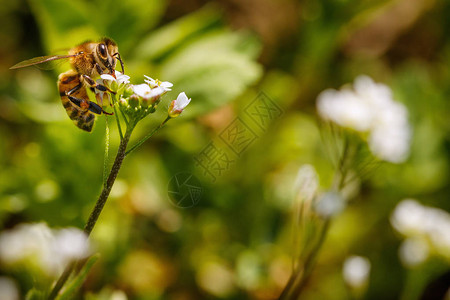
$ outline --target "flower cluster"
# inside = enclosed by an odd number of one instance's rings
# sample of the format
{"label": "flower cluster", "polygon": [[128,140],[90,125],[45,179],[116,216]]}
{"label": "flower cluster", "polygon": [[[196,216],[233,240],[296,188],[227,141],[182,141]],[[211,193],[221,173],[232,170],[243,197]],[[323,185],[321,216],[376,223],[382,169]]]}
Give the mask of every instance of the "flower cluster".
{"label": "flower cluster", "polygon": [[[104,85],[110,89],[108,92],[96,91],[96,96],[98,100],[103,101],[105,93],[111,96],[111,92],[119,97],[117,100],[119,104],[119,108],[123,113],[131,118],[137,117],[137,121],[151,113],[155,112],[156,108],[160,101],[161,97],[169,91],[171,91],[172,83],[166,81],[162,82],[145,75],[145,83],[134,85],[130,83],[130,77],[119,72],[120,71],[115,71],[115,77],[108,74],[103,74],[97,82]],[[190,102],[185,93],[183,92],[179,94],[176,100],[173,100],[168,110],[169,117],[173,118],[178,116]]]}
{"label": "flower cluster", "polygon": [[400,248],[400,257],[405,265],[413,266],[421,263],[427,259],[431,252],[450,260],[450,214],[443,210],[422,205],[416,201],[411,199],[407,199],[400,202],[395,209],[390,220],[392,225],[398,232],[407,237]]}
{"label": "flower cluster", "polygon": [[37,223],[35,224],[23,224],[0,234],[0,260],[7,265],[24,264],[24,265],[36,267],[50,276],[58,275],[69,262],[87,257],[90,253],[90,247],[87,235],[81,230],[74,228],[68,228],[57,230],[53,230],[43,223]]}
{"label": "flower cluster", "polygon": [[409,151],[411,132],[410,126],[408,122],[408,112],[404,105],[393,100],[392,92],[389,87],[383,84],[375,83],[369,76],[360,76],[355,79],[353,89],[345,88],[338,90],[329,89],[324,91],[318,96],[317,107],[319,115],[325,120],[333,122],[342,127],[352,129],[356,131],[368,134],[368,142],[372,153],[380,159],[396,163],[402,162],[407,158]]}

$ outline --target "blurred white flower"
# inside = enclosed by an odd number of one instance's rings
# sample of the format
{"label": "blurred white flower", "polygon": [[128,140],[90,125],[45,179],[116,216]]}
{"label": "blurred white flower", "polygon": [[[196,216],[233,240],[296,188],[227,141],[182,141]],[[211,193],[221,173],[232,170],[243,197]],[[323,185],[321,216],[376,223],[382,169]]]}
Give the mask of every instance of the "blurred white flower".
{"label": "blurred white flower", "polygon": [[372,113],[369,105],[361,100],[353,91],[347,89],[340,91],[329,89],[319,94],[317,104],[318,111],[322,118],[333,122],[343,127],[346,127],[354,129],[358,131],[365,131],[369,130],[372,123]]}
{"label": "blurred white flower", "polygon": [[37,224],[22,224],[10,230],[4,232],[0,234],[0,259],[7,263],[15,263],[27,257],[34,256],[42,257],[45,253],[50,251],[50,246],[52,239],[52,233],[45,223],[39,223]]}
{"label": "blurred white flower", "polygon": [[59,256],[59,260],[64,262],[64,264],[68,263],[68,262],[79,258],[83,258],[89,255],[89,244],[87,235],[82,231],[78,229],[74,228],[65,228],[54,232],[54,239],[52,245],[52,249],[55,254]]}
{"label": "blurred white flower", "polygon": [[5,277],[1,276],[3,277],[0,277],[0,300],[19,300],[19,292],[17,286],[13,280],[9,278]]}
{"label": "blurred white flower", "polygon": [[144,77],[148,78],[145,80],[144,80],[151,88],[160,87],[164,89],[164,92],[168,91],[172,91],[171,90],[170,88],[174,85],[173,84],[167,81],[162,82],[157,79],[154,79],[148,76],[144,75]]}
{"label": "blurred white flower", "polygon": [[173,118],[179,116],[187,105],[190,103],[191,99],[187,97],[185,93],[183,92],[178,95],[177,99],[172,101],[169,107],[168,112],[170,117]]}
{"label": "blurred white flower", "polygon": [[112,292],[110,300],[126,300],[128,299],[126,294],[124,294],[126,293],[120,290],[116,290]]}
{"label": "blurred white flower", "polygon": [[404,241],[403,241],[399,249],[399,256],[401,261],[404,265],[409,267],[413,267],[422,263],[428,258],[429,254],[429,247],[426,241],[421,238],[408,238]]}
{"label": "blurred white flower", "polygon": [[[413,247],[418,245],[418,240],[425,243],[437,254],[443,256],[450,261],[450,214],[443,210],[435,208],[424,206],[415,200],[411,199],[406,199],[399,203],[392,214],[390,220],[393,227],[401,234],[409,238],[413,238],[414,242],[401,246],[406,249],[402,249],[400,253],[406,257],[405,261],[408,262],[408,258],[415,257],[423,257],[412,251],[423,253],[425,248],[423,246],[421,251],[417,250],[411,250]],[[420,261],[417,259],[410,259],[410,261]]]}
{"label": "blurred white flower", "polygon": [[404,161],[407,157],[409,153],[411,130],[408,120],[408,113],[404,105],[393,100],[392,92],[389,87],[383,84],[375,83],[369,76],[360,76],[355,79],[353,90],[346,88],[339,91],[331,89],[326,90],[319,94],[317,101],[317,110],[322,119],[333,122],[343,127],[352,129],[356,131],[368,133],[369,146],[373,154],[380,159],[396,163]]}
{"label": "blurred white flower", "polygon": [[423,229],[423,221],[425,218],[425,211],[421,205],[416,201],[411,199],[407,199],[400,202],[396,207],[394,211],[391,216],[390,220],[393,227],[399,232],[403,234],[408,235],[420,234]]}
{"label": "blurred white flower", "polygon": [[370,262],[367,258],[359,256],[349,256],[345,261],[343,265],[343,276],[346,283],[352,288],[357,289],[361,288],[367,284],[369,278],[371,266]]}
{"label": "blurred white flower", "polygon": [[11,265],[22,262],[27,262],[34,266],[38,267],[49,275],[57,275],[70,262],[74,260],[84,258],[89,255],[89,245],[87,237],[84,232],[78,229],[72,228],[57,230],[52,230],[44,223],[36,224],[22,224],[10,230],[5,231],[0,234],[0,260],[6,264]]}
{"label": "blurred white flower", "polygon": [[300,167],[298,171],[294,186],[295,190],[295,195],[296,193],[298,199],[305,202],[310,203],[316,194],[318,190],[319,185],[319,181],[317,173],[313,165],[305,164]]}
{"label": "blurred white flower", "polygon": [[317,214],[323,217],[327,218],[335,216],[342,212],[345,207],[345,203],[343,197],[339,193],[335,192],[326,192],[320,196],[315,204],[315,210]]}

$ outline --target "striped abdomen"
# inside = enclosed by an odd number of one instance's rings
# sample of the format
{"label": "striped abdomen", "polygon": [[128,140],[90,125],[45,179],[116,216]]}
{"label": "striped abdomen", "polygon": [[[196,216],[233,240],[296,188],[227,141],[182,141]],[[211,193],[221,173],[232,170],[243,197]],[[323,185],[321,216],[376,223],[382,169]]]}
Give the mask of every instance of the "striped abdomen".
{"label": "striped abdomen", "polygon": [[[75,125],[81,129],[91,133],[94,124],[95,118],[95,114],[89,111],[89,105],[90,101],[85,87],[83,83],[80,79],[80,75],[74,70],[71,70],[66,72],[59,75],[58,82],[58,87],[62,103],[70,119],[74,121]],[[67,93],[75,88],[75,91],[70,95],[85,101],[83,101],[79,107],[68,98]]]}

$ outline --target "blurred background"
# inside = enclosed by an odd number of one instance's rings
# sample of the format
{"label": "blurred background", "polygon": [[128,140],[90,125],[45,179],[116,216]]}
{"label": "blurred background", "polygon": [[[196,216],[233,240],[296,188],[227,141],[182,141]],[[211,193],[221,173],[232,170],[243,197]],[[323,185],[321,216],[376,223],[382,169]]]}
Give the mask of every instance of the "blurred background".
{"label": "blurred background", "polygon": [[[75,127],[62,108],[56,86],[57,75],[70,68],[68,63],[59,64],[50,71],[34,67],[12,70],[7,69],[19,61],[42,55],[61,54],[83,41],[108,36],[116,41],[132,83],[143,83],[143,74],[172,82],[175,88],[164,99],[157,113],[143,121],[134,132],[134,141],[165,119],[167,105],[183,90],[193,101],[186,111],[126,159],[110,198],[91,237],[101,255],[82,289],[85,299],[150,299],[274,299],[279,295],[291,272],[293,250],[292,243],[293,187],[298,168],[305,163],[315,165],[322,189],[330,186],[334,170],[316,118],[315,99],[325,88],[338,88],[363,73],[392,87],[396,99],[407,106],[414,132],[410,158],[402,165],[384,164],[368,179],[358,181],[358,192],[346,209],[334,222],[302,299],[348,299],[349,295],[342,276],[342,263],[350,255],[366,256],[371,262],[371,272],[365,299],[433,299],[433,292],[449,288],[448,260],[432,256],[425,263],[412,267],[403,266],[397,252],[403,238],[392,228],[389,219],[394,208],[403,198],[414,198],[423,204],[449,211],[450,207],[450,70],[450,2],[443,0],[318,0],[314,1],[274,0],[140,0],[120,1],[0,0],[0,230],[25,222],[47,222],[51,227],[83,226],[101,189],[105,140],[105,117],[99,117],[90,135]],[[118,133],[111,117],[111,156],[118,146]],[[174,178],[188,178],[195,191],[174,184]],[[25,282],[16,279],[23,296],[28,288]],[[0,274],[10,276],[9,269],[1,268]],[[244,135],[237,140],[232,135],[243,131]]]}

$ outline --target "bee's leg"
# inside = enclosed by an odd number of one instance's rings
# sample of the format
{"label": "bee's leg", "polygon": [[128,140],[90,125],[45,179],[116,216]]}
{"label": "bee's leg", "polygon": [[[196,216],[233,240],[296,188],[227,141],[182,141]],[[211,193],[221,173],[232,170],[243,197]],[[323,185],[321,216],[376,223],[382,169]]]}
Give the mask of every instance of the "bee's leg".
{"label": "bee's leg", "polygon": [[71,95],[77,91],[82,87],[82,83],[81,82],[73,88],[68,92],[66,92],[67,97],[68,96]]}
{"label": "bee's leg", "polygon": [[67,96],[70,101],[77,106],[84,110],[85,110],[89,109],[90,105],[89,105],[88,101],[69,95],[69,93],[67,93]]}
{"label": "bee's leg", "polygon": [[117,93],[111,90],[107,87],[103,85],[97,83],[97,82],[87,75],[82,75],[84,80],[87,84],[93,88],[94,88],[100,91],[105,92],[107,91],[111,93],[115,94]]}
{"label": "bee's leg", "polygon": [[95,103],[91,101],[82,99],[68,95],[67,96],[72,103],[84,110],[88,110],[96,114],[97,114],[101,115],[102,113],[108,115],[113,115],[113,113],[109,113],[103,110],[102,107]]}
{"label": "bee's leg", "polygon": [[104,72],[100,65],[97,63],[95,63],[95,67],[98,74],[103,74]]}
{"label": "bee's leg", "polygon": [[101,114],[102,113],[108,115],[113,115],[113,113],[109,113],[104,110],[103,109],[102,107],[95,103],[91,101],[89,101],[89,110],[97,114]]}
{"label": "bee's leg", "polygon": [[119,52],[116,53],[112,55],[115,56],[117,56],[117,58],[119,61],[121,65],[122,70],[122,74],[124,74],[124,65]]}

